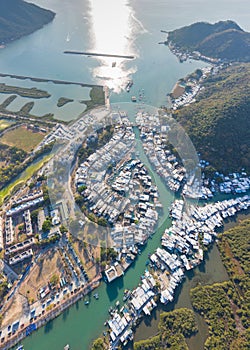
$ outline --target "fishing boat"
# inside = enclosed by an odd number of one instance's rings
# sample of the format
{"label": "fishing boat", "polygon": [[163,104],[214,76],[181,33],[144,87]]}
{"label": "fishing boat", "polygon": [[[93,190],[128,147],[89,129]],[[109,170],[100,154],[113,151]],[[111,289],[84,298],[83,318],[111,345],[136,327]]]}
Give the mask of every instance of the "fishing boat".
{"label": "fishing boat", "polygon": [[129,290],[125,290],[124,292],[123,301],[125,302],[130,296],[132,292]]}
{"label": "fishing boat", "polygon": [[126,91],[129,92],[133,84],[133,80],[129,80],[126,86]]}

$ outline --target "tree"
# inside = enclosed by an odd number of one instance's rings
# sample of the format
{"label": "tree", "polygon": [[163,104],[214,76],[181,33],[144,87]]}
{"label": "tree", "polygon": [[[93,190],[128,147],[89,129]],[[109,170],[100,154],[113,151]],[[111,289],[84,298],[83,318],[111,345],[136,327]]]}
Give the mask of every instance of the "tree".
{"label": "tree", "polygon": [[86,185],[82,185],[78,187],[78,192],[81,193],[88,188],[87,187]]}
{"label": "tree", "polygon": [[20,224],[18,227],[19,232],[25,231],[24,230],[24,224]]}
{"label": "tree", "polygon": [[42,228],[43,232],[47,232],[50,231],[51,227],[51,221],[47,219],[43,222]]}
{"label": "tree", "polygon": [[68,232],[68,229],[63,225],[61,225],[59,229],[62,235],[63,234],[65,233]]}
{"label": "tree", "polygon": [[58,284],[59,282],[59,275],[57,274],[53,274],[50,280],[50,283],[54,286]]}
{"label": "tree", "polygon": [[107,226],[107,222],[105,218],[101,217],[100,219],[99,217],[97,221],[98,225],[106,227]]}
{"label": "tree", "polygon": [[104,342],[102,338],[99,338],[95,340],[92,346],[92,349],[90,350],[105,350],[105,346]]}

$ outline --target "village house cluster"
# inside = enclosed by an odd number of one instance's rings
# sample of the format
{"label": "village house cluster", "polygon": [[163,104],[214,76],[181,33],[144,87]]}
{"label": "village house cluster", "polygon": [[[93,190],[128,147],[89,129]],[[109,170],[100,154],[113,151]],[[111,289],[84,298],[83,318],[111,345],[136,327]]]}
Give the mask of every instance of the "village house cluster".
{"label": "village house cluster", "polygon": [[158,297],[161,303],[166,304],[173,301],[175,289],[181,282],[185,275],[185,271],[189,271],[199,264],[203,259],[203,251],[202,244],[205,246],[209,245],[217,235],[217,229],[222,226],[224,219],[250,207],[250,195],[230,199],[219,202],[206,204],[202,206],[191,205],[187,202],[183,200],[177,200],[173,203],[170,211],[170,215],[172,219],[172,226],[166,230],[162,236],[162,247],[158,247],[154,253],[149,257],[150,263],[150,272],[146,270],[145,275],[142,276],[142,281],[138,287],[131,291],[126,291],[126,303],[120,313],[125,311],[129,315],[129,319],[122,328],[116,327],[115,322],[115,318],[120,317],[118,310],[113,313],[108,324],[111,330],[110,337],[110,348],[114,350],[119,343],[124,344],[132,337],[131,326],[136,324],[139,316],[144,312],[145,315],[150,315],[151,311],[156,305],[155,298]]}
{"label": "village house cluster", "polygon": [[177,159],[175,155],[170,152],[166,145],[167,141],[167,137],[166,132],[168,127],[160,124],[160,119],[156,116],[150,115],[146,113],[138,113],[136,118],[136,122],[140,125],[140,136],[143,143],[143,147],[146,154],[152,165],[170,189],[175,192],[179,191],[184,180],[186,171],[184,167],[180,163]]}

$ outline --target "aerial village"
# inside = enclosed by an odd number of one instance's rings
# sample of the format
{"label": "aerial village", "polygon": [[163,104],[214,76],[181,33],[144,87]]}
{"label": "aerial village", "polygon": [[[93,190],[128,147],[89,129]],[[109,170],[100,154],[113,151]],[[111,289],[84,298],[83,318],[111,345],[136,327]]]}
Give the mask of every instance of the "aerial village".
{"label": "aerial village", "polygon": [[[104,279],[108,284],[120,278],[139,255],[144,246],[154,233],[162,208],[157,187],[147,168],[140,159],[136,146],[135,127],[137,129],[143,150],[153,168],[168,188],[179,195],[180,199],[174,201],[169,211],[173,225],[162,234],[162,244],[149,257],[149,263],[139,286],[124,295],[124,306],[113,309],[107,324],[109,328],[110,348],[115,349],[119,343],[126,344],[133,336],[133,328],[143,314],[149,315],[159,302],[166,304],[174,299],[174,292],[185,276],[185,271],[193,268],[203,261],[203,249],[216,239],[217,231],[223,224],[223,220],[249,208],[250,204],[249,190],[250,186],[250,177],[244,172],[225,175],[219,173],[215,176],[221,180],[201,178],[202,182],[198,192],[192,192],[186,180],[187,171],[178,156],[166,145],[168,125],[161,122],[160,116],[142,111],[136,112],[135,121],[131,122],[125,112],[109,112],[105,109],[78,120],[71,126],[58,124],[50,134],[46,136],[38,148],[57,140],[65,139],[71,152],[84,140],[83,134],[88,131],[89,124],[98,125],[107,116],[108,124],[115,123],[114,132],[111,138],[103,147],[98,149],[76,168],[73,186],[77,189],[81,188],[81,193],[87,213],[92,213],[109,227],[112,246],[117,252],[117,257],[104,268],[102,275],[90,276],[83,261],[76,244],[72,241],[67,228],[70,210],[66,200],[61,199],[51,205],[46,187],[46,180],[50,167],[49,162],[10,199],[4,204],[0,219],[0,246],[3,256],[1,260],[3,278],[8,282],[8,292],[0,307],[3,313],[11,304],[17,293],[28,280],[38,261],[53,248],[57,252],[61,262],[60,274],[56,280],[46,280],[34,286],[33,297],[30,301],[26,289],[25,300],[27,308],[14,319],[8,317],[0,331],[1,344],[4,344],[21,331],[24,336],[58,314],[72,303],[81,298],[98,285],[100,279]],[[217,193],[226,194],[231,198],[218,202],[200,202],[198,206],[189,204],[188,197],[206,200],[216,197]],[[207,165],[207,161],[201,160],[199,166],[202,172]],[[94,260],[93,253],[89,252],[89,262]],[[64,147],[62,154],[64,158],[74,159],[66,155]],[[92,138],[96,134],[92,129]]]}
{"label": "aerial village", "polygon": [[115,350],[118,344],[126,345],[133,337],[133,330],[142,315],[146,316],[150,315],[152,310],[156,307],[158,302],[166,304],[174,300],[174,295],[176,287],[180,284],[185,277],[185,272],[192,269],[203,261],[203,249],[214,241],[218,233],[217,229],[223,226],[223,220],[228,217],[231,217],[237,213],[250,207],[250,195],[245,196],[204,205],[206,206],[195,206],[188,204],[183,200],[176,200],[173,204],[170,211],[170,215],[172,219],[172,226],[166,230],[162,236],[162,247],[158,247],[154,253],[149,257],[150,263],[144,274],[141,278],[141,282],[138,287],[128,293],[124,294],[124,299],[125,305],[121,308],[118,306],[111,311],[111,316],[107,324],[110,330],[110,348]]}

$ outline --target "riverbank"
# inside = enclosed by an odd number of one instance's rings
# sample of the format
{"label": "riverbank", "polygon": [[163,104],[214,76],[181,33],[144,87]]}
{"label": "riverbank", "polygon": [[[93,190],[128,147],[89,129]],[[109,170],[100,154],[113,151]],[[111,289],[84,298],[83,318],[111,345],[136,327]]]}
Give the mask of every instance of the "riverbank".
{"label": "riverbank", "polygon": [[51,159],[51,155],[45,154],[42,158],[42,159],[37,160],[32,164],[29,166],[20,174],[8,185],[1,190],[0,193],[0,205],[3,203],[6,198],[12,194],[17,187],[22,186],[22,184],[29,180],[33,174],[39,170],[43,165]]}
{"label": "riverbank", "polygon": [[[201,265],[198,266],[193,270],[186,274],[186,280],[177,288],[174,302],[166,305],[158,305],[150,317],[144,317],[142,322],[137,326],[135,334],[134,340],[139,341],[156,335],[158,331],[158,326],[160,319],[160,314],[165,311],[170,311],[184,307],[194,310],[191,303],[190,294],[191,289],[192,289],[199,285],[208,285],[220,282],[228,281],[229,277],[221,258],[220,253],[216,244],[213,244],[211,248],[205,253],[205,258]],[[208,327],[201,315],[195,312],[196,321],[198,325],[198,332],[188,339],[187,342],[189,349],[196,350],[202,349],[208,334]],[[249,209],[238,214],[234,217],[226,220],[222,231],[224,232],[238,225],[241,221],[250,217],[250,209]]]}

